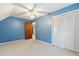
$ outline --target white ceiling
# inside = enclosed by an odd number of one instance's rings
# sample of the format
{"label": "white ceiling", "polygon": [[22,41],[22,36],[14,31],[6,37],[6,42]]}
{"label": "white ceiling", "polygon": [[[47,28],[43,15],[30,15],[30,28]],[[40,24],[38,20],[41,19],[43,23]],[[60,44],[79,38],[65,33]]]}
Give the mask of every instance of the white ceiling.
{"label": "white ceiling", "polygon": [[[73,3],[36,3],[38,4],[34,3],[20,3],[16,4],[11,4],[15,6],[13,10],[12,16],[13,16],[21,18],[30,19],[30,13],[32,16],[32,13],[35,17],[34,18],[40,17],[47,14],[51,12],[53,12],[67,6],[71,5]],[[28,12],[28,9],[32,11]],[[39,12],[36,11],[41,11],[41,13]],[[42,14],[42,12],[43,12],[43,13]]]}
{"label": "white ceiling", "polygon": [[0,21],[1,21],[10,16],[11,16],[12,11],[14,6],[12,6],[12,5],[8,3],[9,4],[5,3],[0,3]]}

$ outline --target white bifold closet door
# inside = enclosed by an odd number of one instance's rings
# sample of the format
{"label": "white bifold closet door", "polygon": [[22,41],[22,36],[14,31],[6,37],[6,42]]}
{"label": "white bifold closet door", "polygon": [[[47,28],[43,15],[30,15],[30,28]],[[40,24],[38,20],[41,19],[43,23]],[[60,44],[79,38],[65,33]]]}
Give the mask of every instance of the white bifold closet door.
{"label": "white bifold closet door", "polygon": [[75,39],[74,35],[75,29],[74,30],[75,24],[75,19],[74,21],[75,16],[74,18],[74,13],[68,13],[66,14],[65,14],[54,16],[54,45],[64,48],[71,50],[74,50],[75,48],[74,37]]}
{"label": "white bifold closet door", "polygon": [[64,15],[65,19],[65,23],[63,24],[65,24],[64,29],[65,41],[65,48],[67,49],[74,50],[75,48],[75,13],[73,12],[74,13],[69,13]]}
{"label": "white bifold closet door", "polygon": [[75,35],[75,41],[76,39],[75,45],[75,49],[78,53],[79,51],[79,11],[77,11],[75,16],[76,20],[75,26],[76,24],[75,29],[76,29],[75,32],[76,32]]}
{"label": "white bifold closet door", "polygon": [[[62,26],[63,22],[63,18],[62,20],[63,17],[59,15],[57,16],[55,16],[54,19],[54,45],[65,48],[65,43],[64,45],[65,42],[63,38],[63,24]],[[62,38],[62,39],[61,40],[61,38]]]}

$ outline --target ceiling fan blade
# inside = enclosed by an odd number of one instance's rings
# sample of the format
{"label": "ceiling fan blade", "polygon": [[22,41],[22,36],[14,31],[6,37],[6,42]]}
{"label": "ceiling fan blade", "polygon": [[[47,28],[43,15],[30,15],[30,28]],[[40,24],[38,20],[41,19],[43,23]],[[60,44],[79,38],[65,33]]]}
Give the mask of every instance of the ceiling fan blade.
{"label": "ceiling fan blade", "polygon": [[49,12],[39,11],[35,11],[39,13],[47,14]]}
{"label": "ceiling fan blade", "polygon": [[35,7],[36,9],[37,4],[34,4],[33,8],[30,10],[34,11]]}
{"label": "ceiling fan blade", "polygon": [[28,8],[23,5],[19,3],[12,3],[12,4],[25,9],[29,10],[29,8]]}
{"label": "ceiling fan blade", "polygon": [[14,15],[22,15],[28,13],[26,12],[23,12],[19,13]]}

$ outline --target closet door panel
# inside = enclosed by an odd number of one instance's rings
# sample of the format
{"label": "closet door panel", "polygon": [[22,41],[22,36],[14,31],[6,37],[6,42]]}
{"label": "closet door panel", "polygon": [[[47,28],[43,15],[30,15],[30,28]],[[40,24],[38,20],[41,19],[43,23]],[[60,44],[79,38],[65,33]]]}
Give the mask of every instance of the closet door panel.
{"label": "closet door panel", "polygon": [[59,39],[58,38],[60,25],[59,22],[60,24],[59,16],[54,16],[54,45],[57,45],[58,47],[59,43]]}
{"label": "closet door panel", "polygon": [[60,21],[59,25],[60,23],[59,30],[58,38],[59,40],[59,47],[65,48],[65,41],[64,28],[64,24],[65,20],[64,22],[64,16],[60,15]]}
{"label": "closet door panel", "polygon": [[76,21],[75,25],[76,23],[76,28],[75,33],[76,31],[75,38],[76,38],[75,41],[75,47],[76,51],[78,51],[79,53],[79,11],[77,11],[76,14],[75,19],[76,17]]}
{"label": "closet door panel", "polygon": [[74,37],[75,31],[74,27],[75,29],[75,21],[74,17],[75,19],[74,15],[76,14],[72,13],[69,13],[71,14],[66,14],[65,17],[65,24],[64,29],[65,41],[65,48],[70,50],[74,50],[75,46],[74,48],[75,45],[75,42]]}
{"label": "closet door panel", "polygon": [[64,47],[65,44],[63,32],[63,28],[64,24],[63,25],[64,21],[63,19],[65,19],[60,15],[57,16],[54,16],[54,44],[60,47],[64,48],[65,46]]}

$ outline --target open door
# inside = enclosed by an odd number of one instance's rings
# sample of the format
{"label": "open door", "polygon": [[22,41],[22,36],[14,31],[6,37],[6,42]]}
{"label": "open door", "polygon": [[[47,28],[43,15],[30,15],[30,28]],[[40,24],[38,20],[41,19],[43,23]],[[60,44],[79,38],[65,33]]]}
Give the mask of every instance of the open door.
{"label": "open door", "polygon": [[25,23],[25,38],[26,40],[31,39],[32,39],[32,35],[33,31],[32,23]]}

